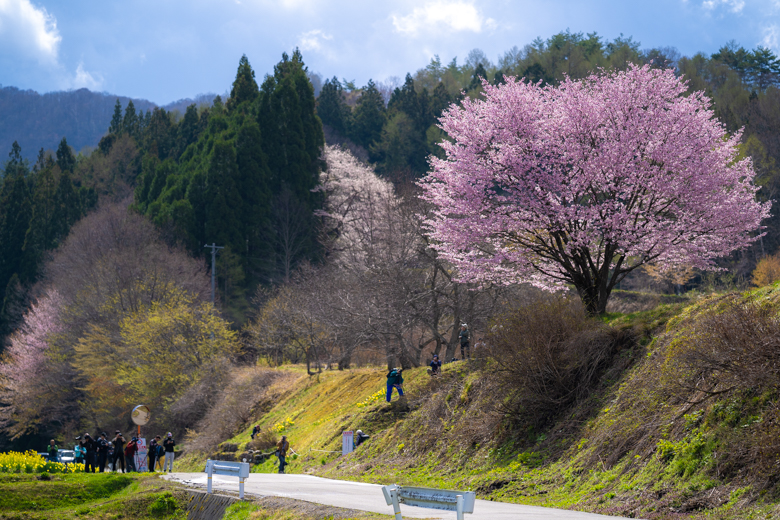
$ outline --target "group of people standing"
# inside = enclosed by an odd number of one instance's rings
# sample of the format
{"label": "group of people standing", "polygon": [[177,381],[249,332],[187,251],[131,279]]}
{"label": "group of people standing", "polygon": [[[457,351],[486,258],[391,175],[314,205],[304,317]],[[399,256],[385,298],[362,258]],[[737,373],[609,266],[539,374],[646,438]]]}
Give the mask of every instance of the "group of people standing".
{"label": "group of people standing", "polygon": [[[74,449],[74,464],[84,464],[85,472],[104,472],[108,469],[115,472],[131,472],[138,471],[136,464],[136,455],[139,449],[137,437],[133,436],[130,441],[126,441],[120,430],[116,430],[114,436],[110,441],[106,432],[102,432],[97,438],[93,438],[89,433],[76,437],[77,444]],[[162,465],[162,470],[171,472],[173,468],[175,441],[170,431],[163,442],[159,434],[150,442],[147,452],[148,471],[155,472],[155,462]],[[48,460],[59,462],[59,450],[53,439],[47,447]]]}

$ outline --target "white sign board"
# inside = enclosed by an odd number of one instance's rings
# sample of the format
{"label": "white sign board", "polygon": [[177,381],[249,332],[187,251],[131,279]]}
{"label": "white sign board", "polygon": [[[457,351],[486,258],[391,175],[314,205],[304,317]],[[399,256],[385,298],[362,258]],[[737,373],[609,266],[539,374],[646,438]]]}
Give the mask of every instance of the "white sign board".
{"label": "white sign board", "polygon": [[345,455],[354,451],[354,431],[343,431],[342,438],[342,455]]}
{"label": "white sign board", "polygon": [[144,472],[148,471],[148,461],[147,457],[148,453],[148,449],[145,438],[139,438],[137,441],[137,446],[138,450],[135,454],[135,466],[138,472]]}

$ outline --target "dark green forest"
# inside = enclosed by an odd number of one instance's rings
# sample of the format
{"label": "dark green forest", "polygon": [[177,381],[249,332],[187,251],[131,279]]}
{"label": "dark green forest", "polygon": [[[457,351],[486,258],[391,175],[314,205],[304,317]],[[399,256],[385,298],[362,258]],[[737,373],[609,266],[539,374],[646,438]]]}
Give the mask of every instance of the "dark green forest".
{"label": "dark green forest", "polygon": [[[743,149],[755,161],[763,199],[776,199],[780,182],[780,61],[768,48],[746,49],[731,41],[713,55],[680,56],[674,48],[644,49],[630,37],[608,41],[596,35],[564,32],[507,51],[494,63],[476,49],[460,64],[457,58],[444,65],[438,57],[397,84],[370,81],[359,89],[351,80],[326,79],[316,100],[310,74],[299,51],[284,55],[271,72],[258,80],[246,57],[242,57],[228,99],[216,98],[212,106],[190,104],[183,114],[160,108],[145,111],[116,99],[112,117],[104,122],[106,131],[97,148],[88,155],[75,155],[64,137],[55,152],[41,150],[33,165],[15,142],[4,165],[0,201],[0,239],[5,253],[0,261],[0,332],[6,336],[15,326],[28,303],[29,291],[39,277],[43,258],[64,240],[71,225],[101,202],[132,198],[132,208],[151,219],[171,245],[181,245],[205,262],[211,259],[204,245],[214,243],[225,248],[218,253],[216,269],[219,303],[224,315],[237,324],[244,324],[257,288],[285,283],[301,262],[322,262],[325,252],[320,248],[318,214],[322,200],[316,189],[324,165],[320,153],[325,142],[344,145],[398,185],[420,178],[428,169],[428,156],[441,153],[437,144],[446,137],[436,125],[442,111],[465,96],[478,97],[484,80],[497,85],[511,76],[553,85],[567,77],[582,78],[598,68],[624,69],[631,63],[673,68],[688,80],[690,91],[703,90],[712,98],[717,114],[731,133],[744,128]],[[724,261],[731,277],[746,277],[759,259],[780,249],[780,220],[774,216],[767,224],[767,236],[753,248]]]}

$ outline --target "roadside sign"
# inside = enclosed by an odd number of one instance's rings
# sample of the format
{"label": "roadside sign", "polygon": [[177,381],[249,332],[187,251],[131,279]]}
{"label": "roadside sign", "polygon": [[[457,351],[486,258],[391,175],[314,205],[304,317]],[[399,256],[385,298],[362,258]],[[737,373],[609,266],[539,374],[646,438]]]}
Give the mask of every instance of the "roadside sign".
{"label": "roadside sign", "polygon": [[354,449],[354,431],[343,431],[342,438],[342,456],[352,452]]}

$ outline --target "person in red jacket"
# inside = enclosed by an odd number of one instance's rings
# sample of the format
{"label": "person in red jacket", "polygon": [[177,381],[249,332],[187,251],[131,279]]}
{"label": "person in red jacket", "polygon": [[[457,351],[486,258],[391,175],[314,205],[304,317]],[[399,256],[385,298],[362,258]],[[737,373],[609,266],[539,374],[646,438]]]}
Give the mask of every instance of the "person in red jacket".
{"label": "person in red jacket", "polygon": [[124,451],[125,459],[128,471],[137,471],[135,464],[135,455],[138,450],[137,443],[137,437],[132,437],[131,441],[126,444]]}

